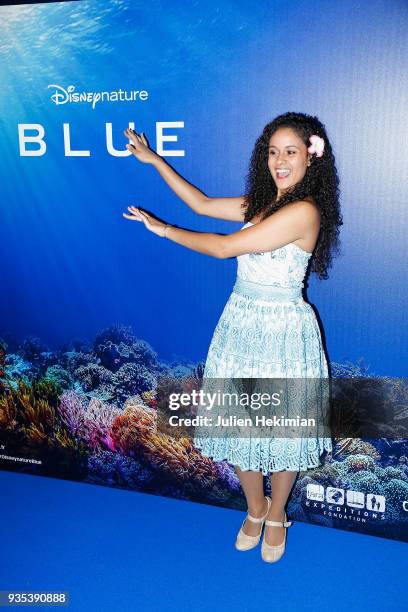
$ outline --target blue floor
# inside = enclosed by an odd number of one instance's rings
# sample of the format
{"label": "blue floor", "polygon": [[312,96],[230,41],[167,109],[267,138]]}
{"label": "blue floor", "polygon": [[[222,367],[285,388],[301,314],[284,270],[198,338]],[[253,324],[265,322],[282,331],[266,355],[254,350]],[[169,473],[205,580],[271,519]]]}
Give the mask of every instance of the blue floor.
{"label": "blue floor", "polygon": [[277,564],[265,564],[260,557],[260,547],[248,552],[237,552],[233,546],[236,534],[244,517],[243,512],[99,486],[8,472],[0,472],[2,542],[1,547],[0,590],[64,590],[70,592],[70,611],[107,612],[187,610],[198,611],[226,610],[295,612],[304,611],[407,611],[408,601],[406,577],[408,546],[404,543],[296,522],[288,531],[287,548],[284,556]]}

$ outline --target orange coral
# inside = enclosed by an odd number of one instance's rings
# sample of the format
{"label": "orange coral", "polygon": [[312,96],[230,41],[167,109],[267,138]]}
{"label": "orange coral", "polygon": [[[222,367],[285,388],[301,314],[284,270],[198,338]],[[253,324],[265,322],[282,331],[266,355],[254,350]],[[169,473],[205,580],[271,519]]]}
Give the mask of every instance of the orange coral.
{"label": "orange coral", "polygon": [[186,437],[175,439],[167,434],[157,431],[157,414],[153,409],[140,405],[127,402],[123,413],[114,419],[110,434],[116,447],[126,454],[139,455],[151,466],[163,472],[164,476],[180,481],[207,487],[213,486],[219,477],[215,464],[208,458],[203,456],[193,445],[190,439]]}
{"label": "orange coral", "polygon": [[21,433],[28,442],[36,444],[45,444],[52,447],[56,442],[61,446],[69,448],[78,447],[77,443],[70,436],[58,419],[53,405],[57,399],[55,385],[47,381],[39,381],[31,385],[22,380],[18,380],[18,389],[8,388],[7,393],[0,396],[0,427]]}
{"label": "orange coral", "polygon": [[17,424],[16,415],[17,417],[17,410],[13,395],[9,393],[0,397],[0,428],[8,430],[14,430]]}

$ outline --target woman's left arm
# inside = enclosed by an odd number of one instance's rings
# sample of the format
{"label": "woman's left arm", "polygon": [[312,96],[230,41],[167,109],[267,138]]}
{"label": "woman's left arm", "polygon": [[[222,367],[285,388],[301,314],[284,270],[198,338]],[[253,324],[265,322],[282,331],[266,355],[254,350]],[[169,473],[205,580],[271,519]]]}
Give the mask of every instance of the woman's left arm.
{"label": "woman's left arm", "polygon": [[237,256],[248,253],[272,251],[307,236],[313,228],[320,225],[320,213],[316,206],[307,201],[298,201],[287,205],[270,216],[258,223],[223,237],[221,253],[222,258]]}
{"label": "woman's left arm", "polygon": [[160,236],[164,235],[174,242],[195,251],[221,259],[233,257],[248,253],[271,251],[306,236],[315,222],[319,220],[319,212],[314,205],[306,201],[299,201],[286,206],[267,218],[256,224],[227,235],[191,231],[169,225],[165,228],[165,224],[154,219],[144,212],[137,209],[137,213],[132,211],[132,215],[136,215],[137,220],[144,221],[146,226]]}
{"label": "woman's left arm", "polygon": [[267,218],[256,224],[227,235],[222,235],[206,233],[196,233],[171,226],[167,228],[166,234],[169,239],[190,249],[222,259],[233,257],[248,253],[272,251],[297,240],[305,237],[313,226],[320,221],[319,211],[314,205],[306,201],[300,201],[286,206]]}

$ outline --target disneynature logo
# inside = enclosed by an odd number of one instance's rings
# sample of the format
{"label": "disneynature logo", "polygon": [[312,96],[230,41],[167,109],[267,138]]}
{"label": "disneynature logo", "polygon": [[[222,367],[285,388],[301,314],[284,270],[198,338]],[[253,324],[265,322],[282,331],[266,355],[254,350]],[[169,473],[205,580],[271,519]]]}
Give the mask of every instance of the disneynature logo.
{"label": "disneynature logo", "polygon": [[134,102],[139,100],[144,101],[148,99],[148,92],[145,90],[134,90],[128,91],[120,89],[119,90],[94,92],[84,91],[75,91],[75,85],[70,85],[66,88],[56,84],[51,84],[46,87],[54,91],[50,97],[51,101],[57,106],[69,103],[89,103],[93,110],[98,102]]}

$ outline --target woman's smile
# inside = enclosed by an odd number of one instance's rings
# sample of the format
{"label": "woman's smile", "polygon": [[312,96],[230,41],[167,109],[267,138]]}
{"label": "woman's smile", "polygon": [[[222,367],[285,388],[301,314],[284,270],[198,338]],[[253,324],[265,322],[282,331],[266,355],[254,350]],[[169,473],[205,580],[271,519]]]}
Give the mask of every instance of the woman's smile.
{"label": "woman's smile", "polygon": [[280,168],[276,170],[276,178],[279,180],[283,180],[287,178],[290,174],[292,172],[288,169],[287,168],[283,169],[284,168],[280,169]]}

